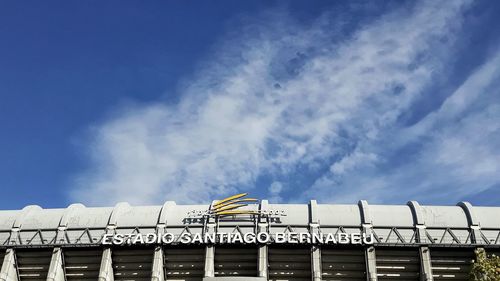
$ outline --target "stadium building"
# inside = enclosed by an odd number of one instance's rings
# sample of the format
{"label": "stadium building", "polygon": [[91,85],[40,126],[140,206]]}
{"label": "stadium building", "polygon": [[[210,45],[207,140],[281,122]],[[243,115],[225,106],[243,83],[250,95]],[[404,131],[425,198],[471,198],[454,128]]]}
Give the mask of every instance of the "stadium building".
{"label": "stadium building", "polygon": [[357,205],[319,204],[314,200],[306,204],[271,204],[266,200],[255,202],[235,196],[205,205],[178,205],[170,200],[161,206],[132,206],[122,202],[113,207],[87,207],[76,203],[64,209],[43,209],[38,206],[28,206],[21,210],[0,210],[0,261],[1,267],[0,281],[49,280],[59,281],[94,280],[174,280],[179,281],[256,280],[308,280],[350,280],[398,280],[467,280],[475,249],[480,247],[491,253],[500,254],[500,207],[477,207],[465,202],[452,206],[423,206],[413,200],[406,205],[371,205],[361,200]]}

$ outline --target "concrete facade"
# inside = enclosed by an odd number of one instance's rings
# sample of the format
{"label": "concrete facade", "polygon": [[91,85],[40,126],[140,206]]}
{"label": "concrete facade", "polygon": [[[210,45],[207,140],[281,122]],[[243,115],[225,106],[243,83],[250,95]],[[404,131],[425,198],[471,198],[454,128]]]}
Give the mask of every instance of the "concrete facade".
{"label": "concrete facade", "polygon": [[[452,206],[423,206],[412,200],[406,205],[371,205],[361,200],[357,205],[319,204],[314,200],[306,204],[271,204],[263,199],[259,204],[251,204],[243,208],[258,214],[213,217],[206,212],[211,205],[178,205],[170,200],[161,206],[132,206],[124,202],[109,208],[88,208],[80,204],[74,204],[65,209],[43,209],[37,206],[28,206],[21,210],[0,211],[1,281],[24,280],[199,280],[213,281],[220,280],[395,280],[467,280],[468,270],[476,248],[485,248],[487,252],[500,253],[500,207],[477,207],[465,202]],[[184,233],[255,233],[266,232],[272,237],[278,233],[363,233],[373,235],[375,242],[369,245],[323,245],[303,243],[281,244],[276,243],[241,245],[198,244],[182,245],[176,242],[168,245],[157,244],[120,246],[101,244],[104,234],[129,233],[141,234],[150,233],[162,234],[168,232],[179,238]]]}

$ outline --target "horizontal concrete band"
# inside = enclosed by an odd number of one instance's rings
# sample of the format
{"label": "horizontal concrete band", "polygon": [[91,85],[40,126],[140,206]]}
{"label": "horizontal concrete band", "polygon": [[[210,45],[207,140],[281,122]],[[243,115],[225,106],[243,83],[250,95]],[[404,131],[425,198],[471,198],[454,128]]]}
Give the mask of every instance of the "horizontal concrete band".
{"label": "horizontal concrete band", "polygon": [[423,206],[412,200],[406,205],[371,205],[361,200],[357,205],[337,204],[318,204],[314,199],[307,204],[271,204],[265,199],[258,204],[250,204],[239,209],[250,214],[230,216],[211,216],[206,213],[212,205],[178,205],[171,200],[160,206],[131,206],[126,203],[120,203],[113,207],[86,207],[81,204],[73,204],[64,209],[43,209],[38,206],[28,206],[21,210],[8,210],[0,211],[0,245],[9,246],[32,245],[55,245],[100,244],[104,234],[156,233],[160,235],[170,233],[179,236],[186,232],[192,233],[237,232],[244,234],[250,232],[264,232],[272,234],[291,232],[304,233],[360,233],[374,236],[377,244],[496,245],[500,244],[500,207],[485,207],[473,206],[466,202],[461,202],[454,206]]}

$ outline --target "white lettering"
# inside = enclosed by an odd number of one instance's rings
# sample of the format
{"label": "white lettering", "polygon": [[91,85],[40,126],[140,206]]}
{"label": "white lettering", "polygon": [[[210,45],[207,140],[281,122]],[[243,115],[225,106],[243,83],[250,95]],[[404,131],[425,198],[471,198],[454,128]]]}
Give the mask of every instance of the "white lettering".
{"label": "white lettering", "polygon": [[103,236],[102,243],[104,245],[110,245],[114,242],[112,242],[113,235],[111,234],[106,234]]}
{"label": "white lettering", "polygon": [[312,243],[315,244],[319,243],[322,244],[324,243],[323,239],[323,235],[320,233],[313,233],[312,238]]}
{"label": "white lettering", "polygon": [[363,234],[363,243],[366,244],[373,244],[374,242],[374,237],[372,232],[368,237],[369,238],[368,240],[366,234]]}
{"label": "white lettering", "polygon": [[339,233],[338,238],[339,241],[337,241],[341,244],[349,244],[350,240],[349,242],[349,235],[346,233]]}
{"label": "white lettering", "polygon": [[[194,243],[198,244],[235,243],[253,244],[257,243],[262,244],[267,244],[273,242],[278,244],[289,243],[314,244],[372,244],[375,242],[373,234],[349,233],[326,233],[292,232],[275,232],[272,236],[266,232],[261,232],[256,234],[251,232],[245,233],[227,233],[223,232],[213,233],[197,233],[193,234],[186,232],[181,234],[178,241],[183,244],[189,244]],[[119,233],[113,234],[104,234],[100,244],[107,245],[144,244],[152,244],[156,243],[171,244],[176,242],[176,235],[167,232],[160,236],[155,233],[148,233],[143,235],[134,233],[128,234]]]}
{"label": "white lettering", "polygon": [[169,244],[173,242],[174,240],[174,235],[171,233],[164,233],[166,234],[162,235],[162,243],[167,244]]}
{"label": "white lettering", "polygon": [[145,243],[150,244],[152,244],[156,242],[157,240],[157,234],[155,233],[148,233],[147,235],[146,233],[146,238]]}
{"label": "white lettering", "polygon": [[265,244],[269,243],[271,239],[270,235],[268,235],[270,234],[266,232],[262,232],[257,235],[257,239],[258,243]]}
{"label": "white lettering", "polygon": [[277,232],[279,233],[275,233],[275,242],[278,243],[285,243],[286,241],[286,234],[282,232]]}
{"label": "white lettering", "polygon": [[247,232],[249,233],[245,233],[243,237],[245,243],[250,244],[252,244],[256,243],[256,235],[252,232]]}
{"label": "white lettering", "polygon": [[361,244],[362,240],[361,242],[361,235],[358,233],[352,233],[351,236],[351,244]]}
{"label": "white lettering", "polygon": [[195,233],[191,240],[191,243],[198,243],[202,244],[203,242],[202,236],[201,233]]}
{"label": "white lettering", "polygon": [[186,233],[181,234],[180,240],[182,242],[180,243],[187,244],[191,243],[191,240],[192,238],[190,233],[184,232]]}
{"label": "white lettering", "polygon": [[231,240],[231,243],[243,243],[243,238],[240,233],[236,233],[231,236],[233,236]]}
{"label": "white lettering", "polygon": [[324,241],[325,244],[337,244],[337,241],[335,237],[334,233],[328,233],[326,236],[326,237]]}
{"label": "white lettering", "polygon": [[299,242],[302,243],[309,243],[307,244],[311,243],[311,237],[310,233],[306,232],[302,232],[304,233],[299,233]]}

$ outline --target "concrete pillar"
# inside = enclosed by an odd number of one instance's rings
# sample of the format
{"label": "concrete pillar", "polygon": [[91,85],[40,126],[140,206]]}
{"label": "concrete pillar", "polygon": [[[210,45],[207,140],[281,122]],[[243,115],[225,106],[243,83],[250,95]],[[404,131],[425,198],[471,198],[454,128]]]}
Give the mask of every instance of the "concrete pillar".
{"label": "concrete pillar", "polygon": [[17,281],[18,279],[15,258],[15,253],[14,249],[7,249],[6,252],[1,269],[0,274],[0,281]]}
{"label": "concrete pillar", "polygon": [[433,281],[432,267],[431,262],[430,249],[427,247],[420,247],[419,251],[420,259],[420,280],[423,281]]}
{"label": "concrete pillar", "polygon": [[112,253],[110,248],[106,248],[108,249],[104,249],[102,257],[101,262],[98,280],[101,281],[114,281],[114,276],[112,262]]}
{"label": "concrete pillar", "polygon": [[[369,235],[373,232],[373,228],[372,219],[368,202],[364,200],[361,200],[357,203],[360,210],[362,226],[362,233],[365,235]],[[377,281],[376,255],[374,246],[371,246],[365,249],[365,258],[367,277],[367,281]]]}
{"label": "concrete pillar", "polygon": [[76,210],[85,208],[85,206],[79,203],[75,203],[68,206],[63,213],[59,222],[58,230],[56,235],[55,242],[57,244],[63,244],[70,243],[66,236],[66,231],[68,223],[68,221]]}
{"label": "concrete pillar", "polygon": [[[269,222],[268,218],[269,204],[267,200],[262,200],[259,205],[259,212],[260,212],[257,223],[257,233],[269,233]],[[263,277],[267,279],[268,277],[268,246],[260,244],[258,251],[258,271],[259,277]]]}
{"label": "concrete pillar", "polygon": [[376,253],[375,249],[372,245],[371,247],[366,248],[365,253],[366,266],[367,276],[367,281],[378,281],[377,277],[376,258]]}
{"label": "concrete pillar", "polygon": [[[321,281],[322,272],[321,269],[321,251],[319,246],[313,245],[311,248],[311,265],[313,276],[313,281]],[[320,224],[318,216],[318,205],[316,200],[311,200],[309,203],[309,231],[311,235],[320,234]]]}
{"label": "concrete pillar", "polygon": [[163,281],[165,280],[164,275],[164,266],[163,268],[164,263],[164,259],[163,250],[161,246],[157,246],[155,249],[153,262],[152,271],[152,281]]}
{"label": "concrete pillar", "polygon": [[53,249],[51,260],[47,277],[46,281],[65,281],[65,274],[63,262],[62,252],[61,248],[57,247]]}
{"label": "concrete pillar", "polygon": [[258,254],[258,269],[259,277],[263,277],[267,278],[268,276],[268,246],[266,245],[259,245]]}
{"label": "concrete pillar", "polygon": [[206,246],[205,259],[205,272],[204,277],[213,277],[215,276],[214,261],[215,253],[215,249],[214,245],[208,245]]}
{"label": "concrete pillar", "polygon": [[420,204],[416,201],[410,201],[406,203],[410,207],[412,214],[414,222],[415,232],[415,241],[416,243],[425,244],[432,243],[435,241],[428,241],[426,233],[426,226],[425,221]]}
{"label": "concrete pillar", "polygon": [[482,240],[480,223],[475,214],[473,210],[473,206],[468,202],[461,202],[457,204],[457,205],[461,207],[464,211],[466,215],[469,224],[469,228],[471,239],[470,243],[473,244],[483,244],[489,241],[484,241]]}
{"label": "concrete pillar", "polygon": [[313,275],[313,281],[321,281],[322,276],[321,265],[321,251],[319,246],[317,245],[313,245],[311,251],[311,259]]}

